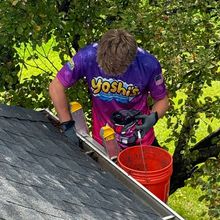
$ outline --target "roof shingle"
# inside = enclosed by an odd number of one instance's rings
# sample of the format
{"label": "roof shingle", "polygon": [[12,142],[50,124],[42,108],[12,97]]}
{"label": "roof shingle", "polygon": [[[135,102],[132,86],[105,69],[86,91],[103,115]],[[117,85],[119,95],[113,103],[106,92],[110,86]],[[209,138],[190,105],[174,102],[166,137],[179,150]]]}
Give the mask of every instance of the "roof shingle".
{"label": "roof shingle", "polygon": [[144,204],[127,188],[123,185],[109,173],[103,170],[94,160],[77,148],[71,145],[65,137],[61,135],[57,128],[53,126],[43,113],[17,107],[11,107],[0,104],[0,211],[0,219],[18,219],[29,220],[35,219],[39,220],[44,219],[52,220],[59,219],[152,219],[161,219],[158,214],[149,207]]}

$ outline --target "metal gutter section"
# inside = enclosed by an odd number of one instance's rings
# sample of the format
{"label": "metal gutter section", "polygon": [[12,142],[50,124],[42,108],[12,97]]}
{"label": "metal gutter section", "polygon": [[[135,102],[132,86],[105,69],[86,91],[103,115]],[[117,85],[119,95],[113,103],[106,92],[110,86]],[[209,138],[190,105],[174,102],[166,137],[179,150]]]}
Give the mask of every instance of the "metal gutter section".
{"label": "metal gutter section", "polygon": [[135,194],[147,205],[149,206],[159,214],[163,220],[184,220],[183,218],[168,206],[142,185],[131,176],[129,175],[114,162],[108,158],[108,157],[103,147],[90,136],[87,134],[83,134],[77,133],[78,136],[82,142],[82,146],[86,153],[92,155],[90,156],[95,158],[95,159],[100,165],[103,169],[111,173],[112,174],[120,181],[125,185]]}
{"label": "metal gutter section", "polygon": [[[180,215],[173,210],[167,205],[159,199],[152,193],[137,181],[133,177],[129,175],[114,162],[108,157],[106,152],[102,145],[101,145],[90,136],[90,135],[77,132],[77,136],[80,138],[81,146],[85,152],[85,153],[89,155],[98,162],[103,169],[109,172],[125,185],[136,195],[142,200],[142,202],[149,206],[159,215],[160,215],[162,220],[185,220]],[[51,113],[48,109],[45,109],[40,112],[45,113],[47,118],[56,125],[59,121],[57,117]]]}

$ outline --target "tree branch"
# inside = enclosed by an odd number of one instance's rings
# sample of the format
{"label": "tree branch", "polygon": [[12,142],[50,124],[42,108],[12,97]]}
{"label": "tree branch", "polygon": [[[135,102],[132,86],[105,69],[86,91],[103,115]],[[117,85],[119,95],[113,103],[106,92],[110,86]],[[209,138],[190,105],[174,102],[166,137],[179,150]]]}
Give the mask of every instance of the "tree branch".
{"label": "tree branch", "polygon": [[177,189],[182,187],[186,184],[184,184],[185,180],[186,180],[191,177],[192,173],[197,169],[197,165],[201,163],[206,161],[208,158],[213,157],[217,157],[220,152],[220,128],[199,142],[192,148],[189,150],[193,155],[193,152],[198,151],[196,158],[196,160],[194,154],[191,158],[190,156],[186,158],[179,155],[178,158],[174,158],[174,165],[173,163],[174,170],[173,174],[171,178],[170,194],[174,193]]}
{"label": "tree branch", "polygon": [[220,152],[220,128],[199,142],[192,148],[190,150],[192,153],[196,151],[198,151],[198,153],[195,161],[192,163],[194,166],[200,163],[204,162],[210,157],[217,157]]}

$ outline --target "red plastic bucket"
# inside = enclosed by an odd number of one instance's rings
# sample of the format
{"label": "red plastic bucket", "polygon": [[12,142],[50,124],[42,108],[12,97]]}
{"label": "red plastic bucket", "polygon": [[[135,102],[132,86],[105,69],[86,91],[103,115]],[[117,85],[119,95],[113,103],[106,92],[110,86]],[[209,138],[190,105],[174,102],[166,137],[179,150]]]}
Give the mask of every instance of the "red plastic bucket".
{"label": "red plastic bucket", "polygon": [[168,202],[167,201],[169,195],[170,183],[170,178],[172,174],[173,168],[172,166],[173,162],[172,156],[165,150],[161,148],[147,145],[143,145],[142,147],[138,146],[131,147],[127,148],[119,153],[118,158],[118,165],[130,175],[143,185],[150,191],[160,199],[164,202]]}

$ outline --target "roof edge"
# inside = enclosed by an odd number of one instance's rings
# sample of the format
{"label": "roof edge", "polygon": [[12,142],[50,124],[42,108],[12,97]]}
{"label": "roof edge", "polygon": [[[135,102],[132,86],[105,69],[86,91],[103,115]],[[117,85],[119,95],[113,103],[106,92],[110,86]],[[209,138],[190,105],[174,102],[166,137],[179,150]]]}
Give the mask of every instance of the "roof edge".
{"label": "roof edge", "polygon": [[[129,175],[114,162],[110,160],[103,149],[103,147],[90,136],[87,134],[81,134],[77,132],[77,135],[81,141],[82,147],[85,153],[91,156],[100,165],[102,169],[107,171],[113,175],[117,179],[134,193],[144,203],[149,206],[157,212],[161,216],[163,220],[185,220],[181,216],[172,209],[166,204],[159,199],[152,193],[141,184]],[[41,113],[42,111],[55,127],[59,124],[59,119],[48,109],[42,109]]]}

